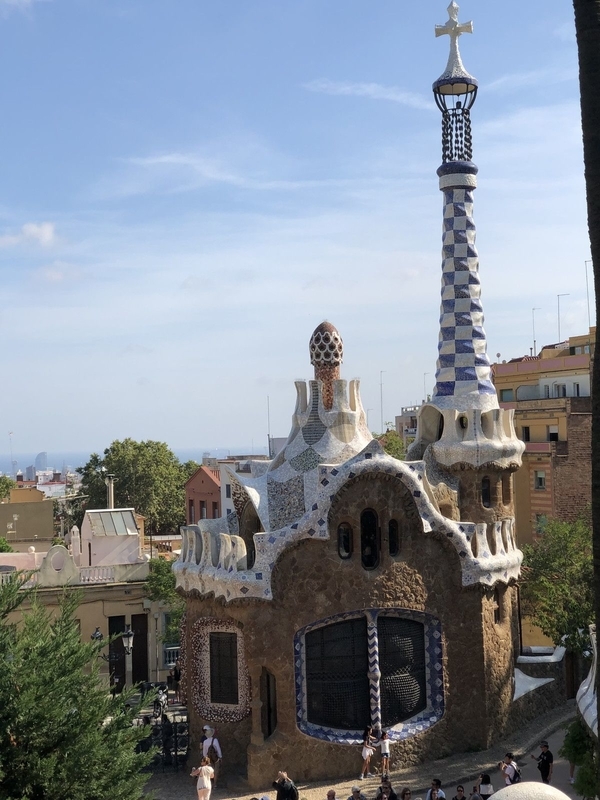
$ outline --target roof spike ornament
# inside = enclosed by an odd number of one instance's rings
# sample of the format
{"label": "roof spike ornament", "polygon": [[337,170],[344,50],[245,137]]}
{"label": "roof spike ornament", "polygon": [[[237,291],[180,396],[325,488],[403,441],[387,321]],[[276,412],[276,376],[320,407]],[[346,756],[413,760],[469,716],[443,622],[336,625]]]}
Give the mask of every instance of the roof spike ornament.
{"label": "roof spike ornament", "polygon": [[449,20],[443,25],[435,25],[435,37],[446,35],[450,36],[450,53],[445,71],[432,85],[435,101],[442,114],[442,157],[444,162],[459,160],[470,160],[472,156],[472,145],[470,111],[476,98],[478,85],[477,80],[465,70],[460,54],[458,40],[461,34],[473,32],[473,22],[459,23],[458,18],[459,7],[454,1],[448,6]]}

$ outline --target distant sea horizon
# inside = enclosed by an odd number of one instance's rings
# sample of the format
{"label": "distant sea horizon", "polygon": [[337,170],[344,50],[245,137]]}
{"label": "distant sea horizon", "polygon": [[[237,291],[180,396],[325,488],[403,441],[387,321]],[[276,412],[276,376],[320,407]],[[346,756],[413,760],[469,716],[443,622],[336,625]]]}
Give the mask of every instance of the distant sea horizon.
{"label": "distant sea horizon", "polygon": [[[215,448],[211,449],[199,447],[187,448],[170,448],[181,462],[192,460],[200,462],[205,454],[215,458],[224,458],[237,455],[262,455],[267,454],[267,446],[259,447],[255,445],[253,449],[250,445],[230,448]],[[103,450],[75,451],[49,451],[47,453],[47,468],[62,471],[64,465],[72,470],[85,465],[94,451],[102,456]],[[13,460],[17,462],[16,471],[22,471],[24,475],[27,467],[34,464],[38,452],[14,453]],[[10,454],[0,454],[0,472],[9,475],[13,475]]]}

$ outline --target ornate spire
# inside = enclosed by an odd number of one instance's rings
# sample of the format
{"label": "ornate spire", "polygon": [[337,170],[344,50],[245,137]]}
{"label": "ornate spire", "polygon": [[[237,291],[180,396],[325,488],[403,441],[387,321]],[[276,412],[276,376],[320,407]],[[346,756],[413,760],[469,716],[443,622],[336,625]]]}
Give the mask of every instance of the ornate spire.
{"label": "ornate spire", "polygon": [[462,24],[458,22],[458,6],[453,1],[448,8],[449,20],[444,26],[436,26],[436,36],[450,35],[450,55],[445,73],[433,85],[434,96],[443,116],[443,165],[437,170],[444,195],[442,294],[436,382],[432,405],[460,410],[497,408],[497,398],[491,378],[491,368],[486,348],[477,251],[475,245],[476,231],[473,216],[473,192],[476,187],[477,167],[471,161],[471,131],[469,110],[475,99],[477,83],[464,69],[458,48],[458,38],[463,33],[472,32],[472,22]]}

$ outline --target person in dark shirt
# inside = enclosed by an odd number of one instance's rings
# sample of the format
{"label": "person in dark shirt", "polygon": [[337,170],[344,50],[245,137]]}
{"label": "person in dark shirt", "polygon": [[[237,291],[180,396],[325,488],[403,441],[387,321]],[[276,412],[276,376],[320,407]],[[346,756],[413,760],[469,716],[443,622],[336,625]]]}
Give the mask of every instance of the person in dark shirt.
{"label": "person in dark shirt", "polygon": [[392,789],[390,780],[387,778],[383,778],[381,785],[377,791],[375,800],[398,800],[397,796],[393,789]]}
{"label": "person in dark shirt", "polygon": [[453,798],[452,800],[465,800],[465,796],[464,787],[463,785],[458,785],[456,789],[456,794]]}
{"label": "person in dark shirt", "polygon": [[548,742],[543,740],[540,744],[541,752],[539,756],[535,756],[535,754],[531,754],[531,759],[536,759],[538,763],[537,765],[541,775],[542,781],[547,784],[550,784],[553,768],[553,755],[549,749]]}
{"label": "person in dark shirt", "polygon": [[288,777],[287,773],[283,771],[279,771],[277,776],[277,780],[273,782],[273,788],[275,788],[277,792],[277,800],[297,800],[298,793],[296,788],[293,783]]}

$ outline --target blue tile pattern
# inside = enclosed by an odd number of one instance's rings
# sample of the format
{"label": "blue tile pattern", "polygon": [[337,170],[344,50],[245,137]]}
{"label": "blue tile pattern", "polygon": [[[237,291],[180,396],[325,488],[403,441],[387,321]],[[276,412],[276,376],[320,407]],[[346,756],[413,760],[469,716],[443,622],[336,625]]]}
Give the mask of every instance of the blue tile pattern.
{"label": "blue tile pattern", "polygon": [[473,216],[473,188],[444,188],[444,210],[442,284],[440,326],[434,398],[446,398],[470,395],[496,395],[491,378],[491,368],[486,349],[486,339],[483,327],[483,310],[480,299],[481,290],[480,286],[478,256],[475,245],[476,231]]}
{"label": "blue tile pattern", "polygon": [[366,616],[368,626],[369,672],[372,726],[381,725],[381,703],[374,704],[374,698],[379,697],[379,689],[373,693],[373,683],[380,681],[376,620],[379,615],[394,616],[415,620],[424,625],[426,669],[427,707],[415,716],[388,729],[390,741],[398,741],[411,738],[430,728],[441,719],[444,713],[443,651],[441,624],[439,620],[428,614],[404,608],[376,608],[359,611],[347,612],[316,621],[298,631],[294,638],[294,659],[296,706],[296,723],[301,732],[318,739],[340,744],[361,744],[363,730],[343,730],[326,727],[307,722],[307,697],[305,671],[305,634],[313,629],[351,618]]}

